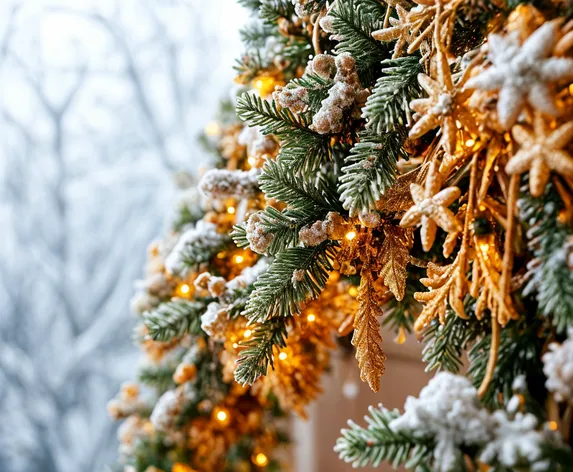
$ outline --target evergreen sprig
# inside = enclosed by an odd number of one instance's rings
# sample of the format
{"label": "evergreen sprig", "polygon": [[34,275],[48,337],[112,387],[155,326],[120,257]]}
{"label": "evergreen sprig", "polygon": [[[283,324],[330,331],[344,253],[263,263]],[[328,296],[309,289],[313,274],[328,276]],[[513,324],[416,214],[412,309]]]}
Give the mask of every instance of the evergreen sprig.
{"label": "evergreen sprig", "polygon": [[306,176],[315,173],[318,168],[330,159],[329,137],[313,132],[309,127],[312,121],[309,114],[300,114],[296,115],[286,108],[278,109],[274,101],[269,102],[251,94],[243,94],[237,101],[237,115],[250,126],[261,126],[263,135],[274,134],[280,141],[280,152],[277,160],[283,164],[291,167],[291,172],[303,172]]}
{"label": "evergreen sprig", "polygon": [[241,39],[247,48],[252,48],[257,49],[265,47],[266,44],[269,37],[274,35],[276,28],[268,24],[257,22],[253,22],[248,24],[240,30]]}
{"label": "evergreen sprig", "polygon": [[338,439],[334,450],[339,453],[340,458],[346,462],[351,463],[353,467],[378,467],[382,461],[387,461],[395,468],[402,466],[408,469],[431,472],[429,464],[434,447],[433,441],[418,438],[406,433],[393,431],[390,427],[390,422],[400,416],[398,410],[387,410],[380,403],[379,408],[369,406],[369,416],[364,417],[369,427],[364,428],[351,421],[347,422],[351,428],[342,430],[342,436]]}
{"label": "evergreen sprig", "polygon": [[419,56],[413,56],[406,56],[396,59],[382,61],[382,71],[371,94],[368,98],[362,113],[367,122],[367,127],[377,134],[381,134],[407,127],[407,116],[410,101],[419,97],[421,91],[417,77],[422,70]]}
{"label": "evergreen sprig", "polygon": [[261,322],[278,317],[284,318],[300,313],[301,304],[307,300],[316,298],[321,293],[332,270],[331,261],[333,254],[333,249],[327,242],[315,247],[293,247],[277,254],[267,271],[258,278],[254,290],[243,314],[251,321]]}
{"label": "evergreen sprig", "polygon": [[457,316],[453,311],[449,310],[446,317],[446,322],[442,325],[436,320],[432,321],[426,328],[422,334],[423,338],[424,348],[422,352],[422,360],[427,363],[425,371],[429,371],[437,369],[454,373],[458,373],[463,363],[463,357],[468,348],[486,328],[485,324],[474,319],[470,320],[465,320]]}
{"label": "evergreen sprig", "polygon": [[217,237],[207,241],[205,239],[201,242],[197,241],[193,243],[184,245],[181,249],[179,255],[182,265],[191,270],[196,269],[201,264],[210,261],[213,257],[230,243],[231,239],[226,235],[218,234]]}
{"label": "evergreen sprig", "polygon": [[[259,178],[259,184],[266,197],[278,200],[286,204],[287,208],[281,211],[269,206],[259,213],[261,224],[266,233],[273,234],[274,238],[267,251],[267,255],[274,255],[290,247],[298,244],[298,235],[301,228],[324,218],[329,211],[342,211],[342,206],[338,200],[334,183],[315,175],[311,180],[304,176],[293,175],[292,169],[276,161],[267,161]],[[234,228],[232,236],[236,244],[241,247],[249,246],[244,225],[239,225]]]}
{"label": "evergreen sprig", "polygon": [[336,47],[337,52],[349,52],[355,60],[364,85],[369,85],[373,71],[371,67],[388,57],[388,48],[382,43],[372,38],[372,32],[383,27],[383,21],[386,9],[381,2],[374,0],[348,0],[336,2],[329,14],[333,19],[332,27],[339,41]]}
{"label": "evergreen sprig", "polygon": [[[481,400],[484,405],[491,408],[503,407],[505,402],[513,395],[512,386],[516,377],[523,375],[528,379],[529,391],[533,397],[541,399],[545,395],[544,384],[543,365],[541,359],[543,345],[539,341],[542,331],[542,327],[538,320],[526,319],[511,322],[501,331],[497,363],[488,389]],[[471,348],[469,352],[470,367],[468,373],[477,389],[482,383],[487,367],[492,338],[490,332],[476,342]],[[536,388],[541,390],[536,392]]]}
{"label": "evergreen sprig", "polygon": [[287,320],[283,319],[275,319],[258,325],[253,328],[251,337],[247,340],[242,342],[241,345],[244,349],[241,351],[241,355],[237,361],[237,366],[234,373],[236,381],[241,384],[252,384],[261,376],[266,375],[269,365],[274,368],[273,358],[275,348],[280,349],[286,347],[287,329]]}
{"label": "evergreen sprig", "polygon": [[573,273],[568,264],[568,254],[567,243],[573,234],[571,226],[559,222],[559,214],[563,205],[553,185],[549,184],[542,198],[532,198],[528,191],[523,192],[523,196],[519,202],[521,218],[528,227],[527,237],[535,258],[530,271],[530,279],[524,290],[525,295],[534,293],[539,305],[539,311],[545,316],[550,318],[559,333],[566,333],[568,327],[573,326]]}
{"label": "evergreen sprig", "polygon": [[422,305],[414,297],[417,284],[408,282],[406,286],[405,295],[402,300],[398,300],[394,297],[383,306],[384,317],[382,321],[382,325],[386,326],[397,332],[401,329],[411,333],[416,316],[422,310]]}
{"label": "evergreen sprig", "polygon": [[293,2],[290,0],[266,0],[260,2],[259,13],[259,18],[264,21],[274,24],[281,18],[292,18],[295,13]]}
{"label": "evergreen sprig", "polygon": [[238,4],[252,11],[253,12],[257,12],[259,9],[261,5],[261,0],[238,0]]}
{"label": "evergreen sprig", "polygon": [[168,302],[162,303],[154,310],[144,314],[143,321],[148,331],[149,336],[154,340],[164,342],[169,341],[176,337],[188,333],[197,335],[201,333],[201,317],[206,307],[204,303],[190,300],[175,298]]}
{"label": "evergreen sprig", "polygon": [[305,100],[311,110],[315,113],[319,111],[322,105],[322,101],[328,97],[329,91],[334,82],[332,79],[322,77],[313,73],[305,73],[302,77],[291,80],[287,86],[287,88],[292,88],[301,87],[305,89],[307,93],[307,96]]}
{"label": "evergreen sprig", "polygon": [[258,180],[260,188],[267,198],[275,199],[285,203],[290,208],[301,211],[311,211],[317,207],[325,211],[338,211],[342,209],[337,197],[335,188],[329,186],[327,181],[317,178],[315,175],[313,179],[306,179],[301,176],[293,174],[292,169],[275,161],[270,160],[265,163],[263,171]]}
{"label": "evergreen sprig", "polygon": [[350,155],[346,160],[346,164],[342,169],[342,174],[340,178],[339,190],[344,208],[354,215],[363,211],[368,211],[376,208],[376,203],[395,181],[397,170],[396,162],[400,157],[408,158],[402,146],[403,139],[399,133],[389,133],[381,135],[374,134],[369,131],[361,131],[359,135],[359,141],[352,149]]}
{"label": "evergreen sprig", "polygon": [[146,365],[139,370],[138,378],[141,383],[157,389],[158,391],[162,392],[174,386],[173,375],[177,365]]}

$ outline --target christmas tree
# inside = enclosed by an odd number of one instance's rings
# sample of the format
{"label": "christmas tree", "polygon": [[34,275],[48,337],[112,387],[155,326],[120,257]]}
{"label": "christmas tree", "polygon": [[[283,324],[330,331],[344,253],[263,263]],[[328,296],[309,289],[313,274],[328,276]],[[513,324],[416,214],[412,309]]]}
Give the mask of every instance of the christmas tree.
{"label": "christmas tree", "polygon": [[[158,391],[149,404],[139,398],[130,384],[112,406],[116,416],[129,415],[126,462],[137,470],[265,470],[282,438],[277,411],[304,413],[301,407],[316,397],[335,334],[342,345],[350,337],[363,381],[377,392],[386,361],[379,323],[393,327],[401,339],[412,330],[424,344],[423,359],[436,375],[417,397],[408,397],[403,412],[372,406],[364,428],[351,421],[334,448],[343,460],[359,467],[385,462],[417,471],[573,471],[571,432],[573,393],[573,27],[571,4],[559,1],[391,0],[242,0],[255,18],[242,32],[247,51],[237,63],[237,81],[247,89],[236,101],[236,112],[242,123],[222,119],[215,146],[220,157],[214,168],[202,176],[198,190],[209,199],[206,212],[198,215],[196,202],[185,206],[163,244],[152,251],[149,273],[135,311],[142,313],[141,343],[155,363],[139,376]],[[240,415],[257,417],[248,423]],[[222,410],[226,421],[216,423]]]}

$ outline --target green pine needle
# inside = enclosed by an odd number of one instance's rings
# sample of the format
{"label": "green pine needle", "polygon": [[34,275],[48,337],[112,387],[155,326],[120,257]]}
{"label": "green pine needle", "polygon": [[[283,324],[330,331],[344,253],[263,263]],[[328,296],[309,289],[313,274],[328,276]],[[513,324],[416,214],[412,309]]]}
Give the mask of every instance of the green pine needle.
{"label": "green pine needle", "polygon": [[154,340],[164,342],[169,341],[186,333],[197,334],[201,334],[201,316],[206,308],[204,303],[176,298],[169,302],[163,303],[153,310],[144,314],[143,319],[145,325],[148,330],[149,336]]}
{"label": "green pine needle", "polygon": [[346,0],[336,2],[329,14],[333,19],[332,26],[339,41],[336,47],[336,53],[349,52],[356,61],[364,85],[369,85],[372,66],[378,63],[389,56],[388,49],[386,45],[372,38],[372,32],[382,28],[386,7],[376,0]]}
{"label": "green pine needle", "polygon": [[535,294],[539,305],[539,310],[544,316],[549,317],[560,334],[565,334],[569,326],[573,326],[573,271],[569,268],[566,244],[573,233],[572,228],[559,222],[558,216],[562,208],[562,201],[551,183],[542,198],[534,198],[530,196],[528,189],[525,189],[519,203],[521,218],[528,228],[527,235],[530,247],[538,263],[530,271],[530,279],[524,291],[525,294]]}
{"label": "green pine needle", "polygon": [[251,337],[247,340],[240,343],[243,348],[240,358],[237,361],[237,367],[234,373],[236,381],[243,385],[247,384],[251,385],[260,377],[266,374],[269,366],[274,367],[273,361],[274,351],[285,347],[287,335],[287,319],[275,319],[258,325],[253,328]]}
{"label": "green pine needle", "polygon": [[421,91],[417,77],[422,70],[419,56],[413,56],[406,56],[393,60],[386,60],[382,61],[383,68],[374,88],[363,109],[363,116],[367,121],[367,127],[378,135],[407,127],[410,101],[419,97]]}
{"label": "green pine needle", "polygon": [[463,364],[463,358],[467,349],[486,328],[485,324],[474,319],[470,320],[464,320],[450,310],[447,314],[445,324],[441,325],[436,319],[428,325],[422,334],[423,338],[424,348],[422,354],[422,360],[427,363],[426,371],[436,370],[447,371],[454,373],[458,373]]}
{"label": "green pine needle", "polygon": [[254,290],[243,314],[251,321],[261,322],[278,317],[284,318],[300,313],[302,303],[308,300],[317,298],[322,291],[332,269],[330,260],[333,256],[333,249],[327,242],[315,247],[292,247],[278,254],[275,258],[267,271],[258,278]]}
{"label": "green pine needle", "polygon": [[[481,400],[484,405],[491,408],[504,407],[504,401],[508,400],[513,394],[512,385],[516,377],[523,375],[530,381],[530,385],[534,385],[543,389],[544,382],[543,367],[541,359],[543,344],[539,342],[547,335],[543,335],[540,320],[523,319],[512,321],[501,331],[498,358],[492,380],[486,393]],[[470,367],[468,373],[477,389],[481,384],[486,372],[491,344],[491,333],[488,333],[475,343],[469,352]]]}
{"label": "green pine needle", "polygon": [[345,462],[351,463],[354,468],[370,466],[376,468],[383,461],[390,462],[395,469],[403,465],[406,469],[432,470],[428,467],[423,467],[430,461],[434,446],[431,440],[424,440],[402,432],[395,432],[390,427],[390,422],[400,416],[398,410],[387,410],[380,404],[378,408],[369,406],[369,416],[364,417],[369,427],[363,428],[352,421],[348,422],[350,428],[341,430],[342,436],[337,441],[334,449]]}
{"label": "green pine needle", "polygon": [[296,115],[286,108],[278,109],[274,101],[269,102],[251,94],[245,93],[237,101],[237,115],[250,126],[261,126],[263,135],[274,134],[280,141],[280,154],[276,159],[284,165],[289,165],[291,173],[303,172],[306,176],[314,173],[326,162],[331,158],[328,137],[314,132],[308,128],[312,122],[310,114],[302,114]]}
{"label": "green pine needle", "polygon": [[359,135],[359,142],[352,148],[350,156],[346,160],[346,164],[342,169],[339,188],[343,205],[353,216],[363,211],[369,211],[375,209],[377,201],[383,196],[385,192],[395,181],[397,170],[396,162],[401,157],[407,157],[402,145],[402,140],[400,135],[396,133],[389,133],[381,135],[376,135],[364,130]]}
{"label": "green pine needle", "polygon": [[141,383],[155,388],[161,392],[173,387],[175,384],[172,378],[176,368],[176,365],[146,365],[139,370],[138,379]]}

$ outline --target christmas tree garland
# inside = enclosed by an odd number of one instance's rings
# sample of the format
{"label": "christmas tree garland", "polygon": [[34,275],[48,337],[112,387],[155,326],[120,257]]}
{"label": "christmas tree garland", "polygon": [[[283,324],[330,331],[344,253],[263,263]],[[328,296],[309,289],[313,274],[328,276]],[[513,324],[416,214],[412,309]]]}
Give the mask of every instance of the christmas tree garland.
{"label": "christmas tree garland", "polygon": [[[425,344],[423,355],[429,369],[441,370],[417,398],[407,398],[404,413],[372,407],[366,429],[351,422],[335,446],[342,459],[356,466],[377,465],[382,461],[419,471],[526,470],[568,470],[573,467],[573,452],[570,445],[573,371],[573,293],[573,106],[573,13],[567,3],[454,0],[383,1],[373,0],[242,0],[256,18],[242,33],[247,51],[237,64],[238,82],[251,89],[237,99],[236,112],[246,125],[226,124],[217,147],[224,159],[198,185],[214,204],[204,216],[179,221],[176,247],[160,251],[163,265],[151,275],[164,279],[140,302],[144,329],[141,339],[149,355],[170,359],[173,352],[181,352],[172,385],[162,359],[156,367],[163,394],[151,413],[152,434],[161,434],[159,458],[177,455],[177,461],[136,463],[137,472],[151,465],[168,470],[181,462],[197,470],[224,470],[243,434],[254,440],[237,462],[258,468],[257,453],[266,456],[280,441],[277,432],[268,443],[258,444],[256,435],[232,429],[235,435],[204,460],[191,443],[197,438],[192,427],[232,400],[247,394],[255,411],[265,412],[271,400],[290,412],[316,397],[332,344],[331,333],[351,337],[362,379],[377,392],[386,362],[380,331],[381,320],[402,333],[413,330]],[[114,411],[132,415],[145,431],[150,406],[140,400],[128,386]],[[200,376],[202,361],[195,351],[206,352],[220,367],[221,385]],[[184,405],[196,403],[207,386],[224,392],[205,411]],[[274,421],[260,420],[256,427],[273,430]],[[464,376],[459,374],[467,353],[469,368]],[[165,414],[175,420],[172,438]],[[195,396],[175,404],[188,391]],[[181,282],[190,289],[181,297]],[[132,452],[127,462],[142,459]]]}

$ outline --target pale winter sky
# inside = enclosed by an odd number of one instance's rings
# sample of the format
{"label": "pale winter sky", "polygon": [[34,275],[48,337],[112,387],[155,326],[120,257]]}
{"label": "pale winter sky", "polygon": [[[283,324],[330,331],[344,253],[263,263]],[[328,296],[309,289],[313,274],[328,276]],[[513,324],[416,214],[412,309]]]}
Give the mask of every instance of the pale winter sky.
{"label": "pale winter sky", "polygon": [[205,159],[195,141],[198,133],[213,116],[220,98],[228,96],[232,83],[234,58],[240,53],[238,29],[247,17],[234,0],[4,0],[0,1],[0,277],[0,461],[1,472],[96,472],[113,461],[116,446],[114,425],[106,416],[105,405],[123,381],[133,376],[137,355],[130,339],[132,318],[127,307],[134,281],[141,276],[146,245],[160,234],[173,197],[172,173],[179,169],[195,170]]}

